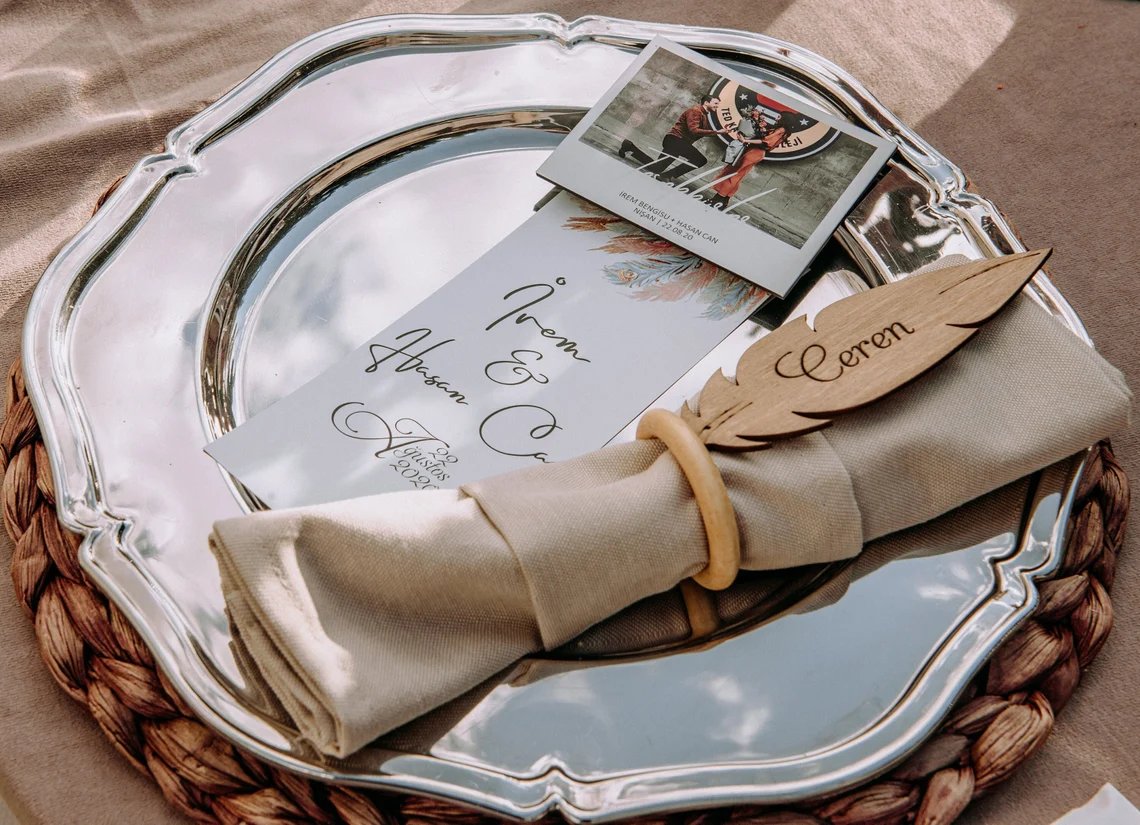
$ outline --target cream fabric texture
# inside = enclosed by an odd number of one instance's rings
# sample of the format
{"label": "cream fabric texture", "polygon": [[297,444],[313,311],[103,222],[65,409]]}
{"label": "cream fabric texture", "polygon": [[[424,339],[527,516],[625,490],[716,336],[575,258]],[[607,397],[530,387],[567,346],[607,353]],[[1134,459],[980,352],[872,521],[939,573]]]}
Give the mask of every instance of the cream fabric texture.
{"label": "cream fabric texture", "polygon": [[[240,660],[252,664],[304,737],[325,753],[343,757],[403,723],[466,692],[529,652],[559,646],[620,609],[668,589],[700,569],[707,559],[707,544],[692,492],[671,455],[653,441],[616,445],[567,462],[520,470],[450,491],[402,492],[220,521],[212,536]],[[714,453],[737,514],[745,569],[770,570],[851,558],[869,541],[928,520],[1038,470],[1127,425],[1132,398],[1119,372],[1027,298],[1019,298],[958,353],[918,382],[822,431],[749,453]]]}

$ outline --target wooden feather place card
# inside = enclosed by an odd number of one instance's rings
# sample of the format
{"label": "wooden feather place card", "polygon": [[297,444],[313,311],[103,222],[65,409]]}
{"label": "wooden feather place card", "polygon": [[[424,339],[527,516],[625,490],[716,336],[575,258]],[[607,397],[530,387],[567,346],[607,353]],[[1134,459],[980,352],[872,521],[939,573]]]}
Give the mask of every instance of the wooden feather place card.
{"label": "wooden feather place card", "polygon": [[686,405],[681,415],[707,446],[725,449],[758,449],[774,441],[827,427],[836,416],[868,405],[921,376],[966,343],[1018,293],[1051,254],[1051,248],[979,261],[934,271],[870,290],[830,305],[817,314],[811,326],[803,316],[789,321],[743,353],[732,381],[718,371],[712,375],[700,393],[697,412]]}

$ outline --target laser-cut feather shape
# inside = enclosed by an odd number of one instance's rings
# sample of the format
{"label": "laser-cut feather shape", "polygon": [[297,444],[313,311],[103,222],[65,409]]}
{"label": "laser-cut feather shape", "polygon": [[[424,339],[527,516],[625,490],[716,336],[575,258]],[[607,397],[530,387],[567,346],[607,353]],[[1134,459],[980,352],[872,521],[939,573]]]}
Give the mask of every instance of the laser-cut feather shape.
{"label": "laser-cut feather shape", "polygon": [[785,324],[749,348],[739,360],[735,382],[719,371],[708,380],[699,397],[697,413],[686,406],[681,414],[707,446],[729,449],[759,449],[774,439],[802,434],[827,426],[836,415],[862,407],[905,385],[945,359],[976,334],[979,327],[1001,310],[1021,289],[1052,252],[1048,249],[983,260],[935,271],[871,289],[826,307],[816,315],[814,330],[802,316]]}

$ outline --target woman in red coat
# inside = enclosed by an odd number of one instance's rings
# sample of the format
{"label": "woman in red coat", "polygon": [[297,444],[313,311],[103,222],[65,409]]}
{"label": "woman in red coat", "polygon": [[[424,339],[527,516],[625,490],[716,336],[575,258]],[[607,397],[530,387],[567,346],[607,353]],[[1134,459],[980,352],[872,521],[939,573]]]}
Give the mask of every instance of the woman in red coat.
{"label": "woman in red coat", "polygon": [[721,209],[726,208],[730,199],[735,195],[747,174],[766,156],[767,152],[780,144],[786,136],[786,130],[782,127],[770,128],[763,118],[759,107],[754,107],[732,136],[746,145],[744,151],[734,164],[727,164],[716,176],[717,183],[710,188],[715,194],[708,199],[709,204]]}

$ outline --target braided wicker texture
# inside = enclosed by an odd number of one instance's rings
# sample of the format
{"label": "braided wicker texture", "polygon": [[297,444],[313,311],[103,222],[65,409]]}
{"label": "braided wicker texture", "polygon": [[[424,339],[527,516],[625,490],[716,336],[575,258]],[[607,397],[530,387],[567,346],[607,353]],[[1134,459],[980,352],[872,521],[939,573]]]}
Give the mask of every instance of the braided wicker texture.
{"label": "braided wicker texture", "polygon": [[[5,420],[0,428],[4,526],[15,544],[11,572],[17,598],[34,625],[40,651],[53,678],[70,697],[85,705],[110,742],[135,769],[152,778],[168,801],[196,821],[216,823],[382,823],[482,825],[486,817],[433,800],[375,794],[314,782],[267,765],[233,747],[200,723],[174,692],[140,637],[117,609],[86,577],[76,561],[80,537],[62,528],[55,515],[54,489],[47,455],[17,361],[8,376]],[[1129,483],[1106,441],[1094,448],[1076,497],[1063,566],[1057,577],[1041,586],[1041,602],[1035,614],[997,652],[937,734],[891,774],[837,796],[780,810],[746,807],[677,815],[656,821],[684,825],[748,822],[787,825],[891,825],[912,821],[925,825],[953,823],[971,800],[1006,779],[1048,739],[1054,721],[1101,648],[1112,626],[1111,588],[1129,506]]]}

